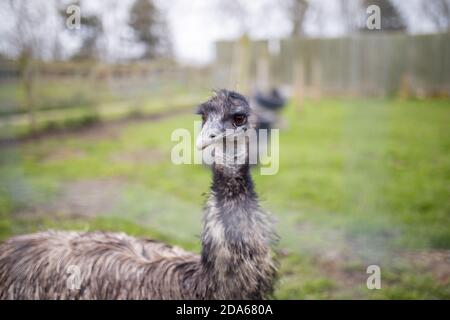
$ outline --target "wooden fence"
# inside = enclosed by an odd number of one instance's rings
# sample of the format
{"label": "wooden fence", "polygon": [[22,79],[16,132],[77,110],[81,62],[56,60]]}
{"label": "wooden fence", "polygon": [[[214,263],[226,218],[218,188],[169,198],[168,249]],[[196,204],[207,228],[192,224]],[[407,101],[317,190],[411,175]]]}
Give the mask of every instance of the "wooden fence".
{"label": "wooden fence", "polygon": [[360,34],[344,38],[310,39],[284,39],[275,44],[264,41],[251,41],[246,38],[235,41],[224,41],[216,43],[215,82],[217,87],[225,86],[247,91],[253,87],[263,87],[269,85],[286,85],[290,88],[302,87],[306,94],[315,93],[365,95],[385,95],[398,94],[419,96],[438,95],[448,96],[450,92],[450,33],[426,35],[380,34]]}

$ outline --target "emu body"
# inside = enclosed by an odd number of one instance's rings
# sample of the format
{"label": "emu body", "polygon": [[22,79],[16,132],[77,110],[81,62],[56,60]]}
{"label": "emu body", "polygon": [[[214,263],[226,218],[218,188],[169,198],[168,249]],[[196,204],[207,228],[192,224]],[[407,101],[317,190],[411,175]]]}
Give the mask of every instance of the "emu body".
{"label": "emu body", "polygon": [[[250,173],[248,163],[225,165],[213,164],[213,181],[209,198],[205,206],[201,254],[197,255],[156,241],[131,237],[121,233],[89,232],[85,233],[75,232],[50,231],[14,237],[0,245],[0,299],[263,299],[270,295],[276,275],[276,264],[272,247],[276,241],[269,217],[259,206]],[[220,135],[235,110],[239,110],[239,118],[245,112],[251,112],[247,102],[240,94],[223,90],[199,107],[204,119],[203,136],[212,136],[205,128],[214,128],[215,137]],[[239,127],[251,125],[239,119]]]}

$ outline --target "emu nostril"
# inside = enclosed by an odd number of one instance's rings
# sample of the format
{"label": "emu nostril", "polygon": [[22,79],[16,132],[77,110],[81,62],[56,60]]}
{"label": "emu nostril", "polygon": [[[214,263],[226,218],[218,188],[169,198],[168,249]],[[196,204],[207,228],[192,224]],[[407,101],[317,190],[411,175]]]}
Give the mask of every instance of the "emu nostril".
{"label": "emu nostril", "polygon": [[216,134],[210,134],[209,137],[210,139],[214,139],[216,136]]}

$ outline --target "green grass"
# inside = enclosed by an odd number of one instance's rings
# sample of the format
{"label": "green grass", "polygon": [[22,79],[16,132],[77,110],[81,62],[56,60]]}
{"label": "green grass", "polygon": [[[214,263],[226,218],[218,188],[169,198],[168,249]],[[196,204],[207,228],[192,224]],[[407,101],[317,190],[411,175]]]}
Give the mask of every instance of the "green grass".
{"label": "green grass", "polygon": [[66,129],[75,129],[101,121],[108,121],[131,117],[138,117],[166,112],[173,108],[193,108],[200,99],[204,99],[209,94],[202,90],[195,89],[189,90],[176,84],[155,86],[149,88],[143,83],[130,83],[126,81],[118,82],[114,86],[127,85],[127,94],[111,85],[93,78],[81,78],[53,79],[48,77],[36,78],[33,93],[33,105],[35,125],[34,132],[31,132],[29,108],[23,86],[19,81],[14,81],[0,85],[0,135],[0,139],[7,139],[26,136],[32,133],[47,131],[54,131]]}
{"label": "green grass", "polygon": [[[107,91],[105,87],[99,87],[97,83],[83,79],[69,79],[65,80],[37,77],[33,87],[33,101],[35,110],[55,110],[65,108],[79,107],[80,105],[87,106],[96,101],[111,98],[111,94]],[[0,108],[0,116],[26,113],[28,109],[26,95],[22,83],[18,80],[4,83],[0,86],[0,101],[2,101]]]}
{"label": "green grass", "polygon": [[[288,124],[280,133],[280,171],[274,176],[262,176],[254,169],[254,179],[264,207],[271,211],[278,220],[277,229],[281,237],[281,277],[275,294],[276,298],[299,299],[368,298],[372,299],[450,298],[449,285],[435,274],[429,264],[418,265],[403,257],[403,253],[450,250],[450,103],[444,100],[406,101],[376,99],[307,101],[300,111],[289,106],[285,114]],[[0,238],[4,239],[12,235],[49,228],[121,231],[140,236],[147,236],[174,243],[198,252],[200,248],[198,239],[201,229],[201,207],[210,182],[209,170],[199,165],[173,165],[170,161],[171,142],[170,135],[175,128],[193,129],[194,115],[182,115],[151,123],[130,123],[99,134],[75,134],[62,137],[53,137],[0,150]],[[95,192],[114,181],[113,188],[117,189],[113,205],[84,216],[71,215],[66,208],[45,206],[64,197],[66,187],[87,181],[100,183]],[[379,264],[382,271],[382,290],[366,289],[366,267],[371,264]],[[81,198],[90,194],[81,188]]]}

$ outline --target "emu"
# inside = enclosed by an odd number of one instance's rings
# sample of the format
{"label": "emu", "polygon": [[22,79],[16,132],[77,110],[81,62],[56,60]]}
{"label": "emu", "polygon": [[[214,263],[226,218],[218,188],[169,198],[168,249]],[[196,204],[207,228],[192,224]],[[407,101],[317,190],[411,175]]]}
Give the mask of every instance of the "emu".
{"label": "emu", "polygon": [[[262,299],[269,298],[272,292],[277,272],[276,246],[277,236],[273,230],[271,217],[260,208],[251,178],[248,160],[241,163],[226,161],[215,161],[212,167],[212,184],[210,194],[204,209],[203,229],[201,239],[202,249],[199,255],[152,240],[135,238],[122,233],[49,231],[13,237],[0,245],[0,299]],[[214,154],[215,160],[222,156],[235,158],[239,151],[247,149],[238,140],[234,140],[234,147],[224,152],[216,147],[228,139],[235,139],[252,127],[251,109],[245,97],[233,91],[221,90],[206,102],[200,105],[198,111],[203,121],[202,130],[197,141],[197,147],[203,149],[209,146],[216,148]],[[226,135],[231,128],[235,135]]]}

